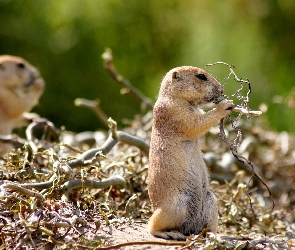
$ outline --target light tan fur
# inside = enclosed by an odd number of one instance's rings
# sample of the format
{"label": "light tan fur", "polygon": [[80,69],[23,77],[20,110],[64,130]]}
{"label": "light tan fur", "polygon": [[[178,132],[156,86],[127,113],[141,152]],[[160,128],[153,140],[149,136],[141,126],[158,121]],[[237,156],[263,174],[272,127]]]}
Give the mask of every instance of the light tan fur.
{"label": "light tan fur", "polygon": [[[19,57],[8,55],[2,55],[0,58],[0,135],[7,135],[12,133],[13,128],[24,126],[28,116],[28,112],[38,103],[39,98],[43,92],[45,85],[43,80],[40,76],[39,71],[25,60]],[[0,143],[0,154],[2,154],[9,149],[5,145]]]}
{"label": "light tan fur", "polygon": [[216,108],[205,113],[198,107],[215,100],[223,93],[223,87],[215,78],[202,69],[189,66],[184,66],[173,69],[167,73],[161,84],[158,98],[153,110],[154,119],[150,147],[148,178],[148,191],[151,202],[155,211],[150,219],[148,224],[149,232],[155,236],[167,239],[184,240],[184,235],[196,234],[207,228],[216,233],[218,223],[218,210],[215,196],[210,190],[207,169],[201,154],[199,137],[205,133],[222,118],[229,114],[233,105],[232,101],[225,100],[219,103]]}

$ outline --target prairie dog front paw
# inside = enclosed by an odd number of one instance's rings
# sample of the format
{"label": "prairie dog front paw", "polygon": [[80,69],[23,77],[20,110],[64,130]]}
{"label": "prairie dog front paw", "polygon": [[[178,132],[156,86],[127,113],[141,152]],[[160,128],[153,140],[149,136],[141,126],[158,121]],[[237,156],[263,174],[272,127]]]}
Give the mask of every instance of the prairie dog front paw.
{"label": "prairie dog front paw", "polygon": [[223,114],[223,116],[225,116],[231,113],[231,109],[235,106],[234,105],[232,100],[224,100],[219,103],[218,104],[216,108],[217,111]]}

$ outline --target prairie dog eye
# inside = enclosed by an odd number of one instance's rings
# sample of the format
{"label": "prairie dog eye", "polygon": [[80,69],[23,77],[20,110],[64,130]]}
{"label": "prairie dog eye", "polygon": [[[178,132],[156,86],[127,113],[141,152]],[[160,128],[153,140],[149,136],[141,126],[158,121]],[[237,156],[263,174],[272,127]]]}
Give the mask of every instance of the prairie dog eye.
{"label": "prairie dog eye", "polygon": [[196,77],[202,80],[207,81],[207,79],[205,75],[203,74],[196,74]]}
{"label": "prairie dog eye", "polygon": [[17,63],[17,67],[21,69],[24,69],[25,67],[24,63]]}

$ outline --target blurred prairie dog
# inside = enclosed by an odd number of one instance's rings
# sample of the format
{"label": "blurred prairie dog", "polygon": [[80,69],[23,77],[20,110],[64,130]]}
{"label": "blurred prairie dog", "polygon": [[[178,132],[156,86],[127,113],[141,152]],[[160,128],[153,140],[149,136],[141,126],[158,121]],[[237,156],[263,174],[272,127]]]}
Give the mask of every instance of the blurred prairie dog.
{"label": "blurred prairie dog", "polygon": [[[27,112],[31,110],[38,102],[39,98],[44,90],[45,84],[37,69],[22,58],[9,55],[1,55],[0,58],[0,126],[0,135],[7,135],[12,133],[13,128],[20,127],[26,125],[27,116],[30,115]],[[5,144],[0,144],[0,153],[6,151],[4,145]]]}
{"label": "blurred prairie dog", "polygon": [[199,137],[205,133],[221,119],[230,113],[234,103],[228,100],[221,101],[214,109],[205,113],[198,107],[215,100],[223,93],[223,87],[215,78],[202,69],[188,66],[171,69],[162,80],[158,98],[153,110],[154,119],[150,147],[148,178],[148,190],[150,199],[154,209],[154,213],[149,220],[148,229],[152,235],[167,239],[184,240],[186,235],[201,233],[204,228],[208,228],[215,233],[218,225],[218,209],[215,196],[210,190],[207,169],[201,154]]}

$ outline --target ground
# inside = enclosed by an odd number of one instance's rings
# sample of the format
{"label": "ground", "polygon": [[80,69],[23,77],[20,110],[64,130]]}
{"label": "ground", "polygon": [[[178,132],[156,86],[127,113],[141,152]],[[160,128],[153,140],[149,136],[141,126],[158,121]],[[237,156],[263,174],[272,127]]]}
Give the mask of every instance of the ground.
{"label": "ground", "polygon": [[[109,135],[103,131],[93,134],[77,134],[55,128],[50,122],[34,123],[30,128],[31,139],[17,139],[20,145],[25,141],[24,146],[17,149],[2,158],[0,178],[0,249],[177,249],[294,249],[295,218],[294,203],[295,136],[287,133],[279,133],[264,129],[259,120],[243,121],[239,126],[243,136],[238,153],[253,162],[255,169],[264,182],[264,186],[248,167],[234,158],[231,151],[218,135],[218,127],[213,128],[203,139],[204,158],[209,169],[212,189],[218,199],[219,209],[219,227],[216,235],[205,230],[198,235],[193,235],[187,238],[186,242],[175,242],[156,238],[147,233],[147,222],[152,213],[152,209],[147,192],[147,174],[148,162],[147,151],[151,127],[150,115],[138,116],[125,131],[117,131],[113,124]],[[229,141],[234,141],[236,130],[231,129],[230,124],[225,124],[225,129]],[[42,137],[35,137],[34,129],[44,126]],[[130,134],[141,139],[135,142],[131,140]]]}

